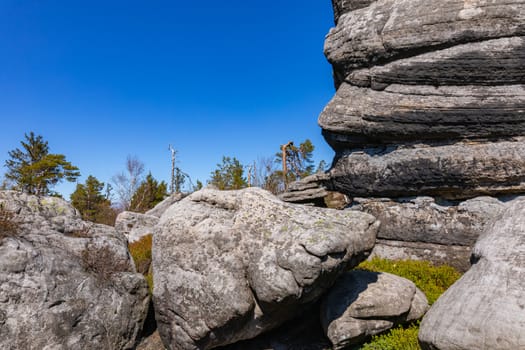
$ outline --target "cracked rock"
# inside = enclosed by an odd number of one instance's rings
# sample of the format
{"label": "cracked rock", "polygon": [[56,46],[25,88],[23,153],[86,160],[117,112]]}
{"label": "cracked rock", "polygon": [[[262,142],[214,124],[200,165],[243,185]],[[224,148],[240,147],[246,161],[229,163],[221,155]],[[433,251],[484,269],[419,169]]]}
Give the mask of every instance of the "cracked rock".
{"label": "cracked rock", "polygon": [[298,311],[317,300],[334,282],[343,271],[364,259],[374,245],[378,224],[374,217],[366,213],[307,207],[283,202],[267,192],[257,188],[235,191],[201,190],[172,205],[162,216],[154,234],[153,253],[154,285],[154,301],[159,332],[167,349],[208,349],[251,338],[276,327],[297,315]]}

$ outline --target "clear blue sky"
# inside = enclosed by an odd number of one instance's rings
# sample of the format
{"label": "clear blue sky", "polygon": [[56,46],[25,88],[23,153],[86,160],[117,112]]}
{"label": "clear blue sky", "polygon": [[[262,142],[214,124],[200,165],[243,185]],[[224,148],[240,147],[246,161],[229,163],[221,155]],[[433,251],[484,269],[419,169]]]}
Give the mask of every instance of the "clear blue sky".
{"label": "clear blue sky", "polygon": [[[0,0],[0,161],[3,166],[10,150],[19,147],[25,133],[32,131],[43,136],[49,143],[51,152],[65,154],[69,161],[81,169],[80,183],[90,174],[105,182],[122,169],[127,155],[136,155],[156,179],[168,181],[170,173],[169,143],[178,150],[178,166],[195,180],[205,181],[224,155],[236,157],[245,164],[264,156],[271,156],[278,151],[279,145],[291,140],[298,142],[310,137],[316,147],[315,157],[330,162],[334,154],[322,137],[316,118],[334,93],[330,67],[323,55],[323,38],[333,24],[331,4],[329,0],[136,1]],[[68,198],[75,184],[65,184],[56,188]]]}

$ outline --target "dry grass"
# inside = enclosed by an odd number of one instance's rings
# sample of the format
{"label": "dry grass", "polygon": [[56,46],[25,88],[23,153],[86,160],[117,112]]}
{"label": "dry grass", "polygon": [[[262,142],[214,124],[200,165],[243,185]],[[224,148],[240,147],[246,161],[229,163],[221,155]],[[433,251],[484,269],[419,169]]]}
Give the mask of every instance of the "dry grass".
{"label": "dry grass", "polygon": [[143,237],[139,240],[129,244],[129,251],[132,256],[136,266],[137,272],[141,273],[145,276],[151,294],[153,287],[153,279],[151,271],[152,253],[152,235],[150,234]]}
{"label": "dry grass", "polygon": [[131,255],[132,255],[137,271],[145,275],[147,274],[152,260],[152,235],[150,234],[141,238],[140,240],[130,243],[128,247]]}
{"label": "dry grass", "polygon": [[93,245],[88,245],[81,253],[82,264],[85,270],[93,272],[101,281],[109,281],[112,275],[116,273],[130,271],[130,266],[127,259],[117,257],[108,245],[102,247]]}
{"label": "dry grass", "polygon": [[3,204],[0,204],[0,243],[2,242],[3,238],[15,236],[19,235],[19,223],[14,220],[15,214],[5,208]]}

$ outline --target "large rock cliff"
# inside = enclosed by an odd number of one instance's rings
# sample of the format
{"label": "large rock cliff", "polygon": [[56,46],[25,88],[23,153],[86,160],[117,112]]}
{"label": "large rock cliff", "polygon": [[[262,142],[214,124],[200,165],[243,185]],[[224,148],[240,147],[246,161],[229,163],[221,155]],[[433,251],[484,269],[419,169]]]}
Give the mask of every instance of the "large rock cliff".
{"label": "large rock cliff", "polygon": [[[499,197],[525,193],[525,0],[501,1],[489,0],[332,0],[336,25],[326,36],[325,55],[333,67],[336,93],[318,119],[326,140],[337,153],[329,174],[316,180],[325,192],[336,191],[350,197],[386,197],[392,199],[387,209],[404,217],[401,221],[395,216],[382,221],[383,231],[391,231],[397,227],[432,227],[437,216],[452,218],[441,226],[463,228],[474,233],[474,240],[484,227],[482,223],[500,212],[485,211],[481,225],[476,218],[479,209],[472,218],[459,202],[479,196],[492,196],[502,200],[498,207],[506,200]],[[405,212],[407,200],[399,198],[429,196],[435,199],[437,205],[418,208],[420,218],[407,223]],[[472,246],[472,238],[458,241],[454,230],[443,230],[449,236],[433,238],[433,231],[423,229],[420,234],[425,236],[427,244]],[[370,212],[371,208],[386,205],[369,203],[363,208]],[[467,249],[464,254],[465,260],[469,253]]]}

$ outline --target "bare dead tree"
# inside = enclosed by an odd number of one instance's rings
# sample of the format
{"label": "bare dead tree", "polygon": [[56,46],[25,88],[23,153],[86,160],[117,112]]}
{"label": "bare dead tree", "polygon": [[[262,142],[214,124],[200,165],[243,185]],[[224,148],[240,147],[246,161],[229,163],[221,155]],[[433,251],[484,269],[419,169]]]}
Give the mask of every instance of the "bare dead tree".
{"label": "bare dead tree", "polygon": [[131,200],[142,180],[144,172],[144,163],[139,160],[137,156],[132,156],[128,155],[126,162],[125,171],[117,174],[112,177],[112,181],[115,185],[115,189],[118,199],[120,205],[123,210],[127,210],[130,208]]}
{"label": "bare dead tree", "polygon": [[175,192],[175,185],[176,179],[175,170],[176,154],[177,152],[170,144],[168,148],[170,150],[171,154],[171,173],[170,190],[170,194],[176,193]]}

